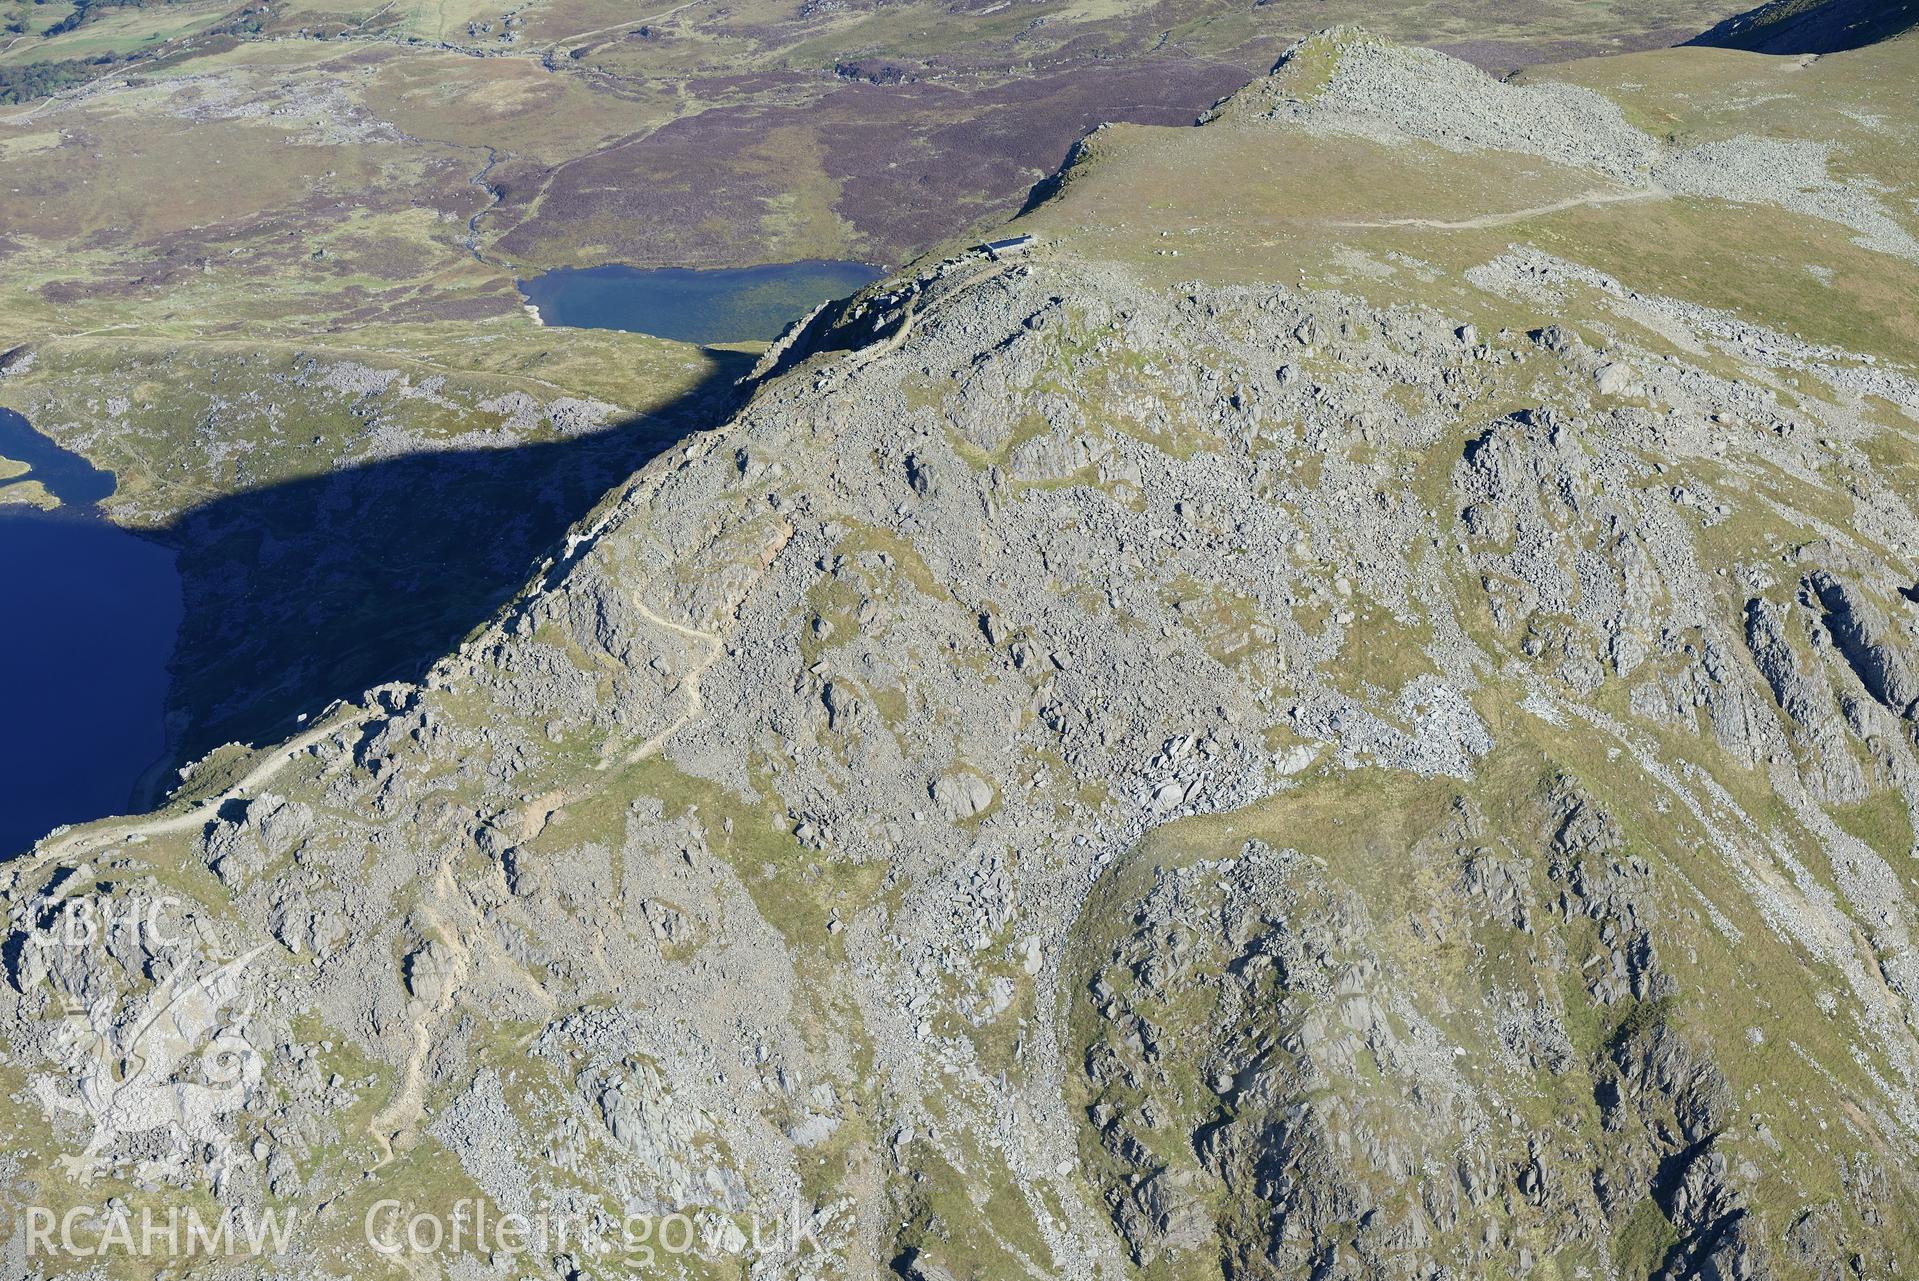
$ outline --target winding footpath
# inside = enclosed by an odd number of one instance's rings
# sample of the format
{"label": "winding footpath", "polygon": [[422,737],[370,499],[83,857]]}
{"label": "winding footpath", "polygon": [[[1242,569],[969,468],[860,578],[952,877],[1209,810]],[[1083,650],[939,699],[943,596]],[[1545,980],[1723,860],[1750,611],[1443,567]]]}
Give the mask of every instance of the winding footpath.
{"label": "winding footpath", "polygon": [[36,849],[8,863],[9,867],[29,868],[61,858],[82,857],[112,846],[154,836],[188,831],[213,821],[224,804],[257,792],[293,762],[334,734],[355,729],[382,714],[376,710],[348,705],[299,736],[277,746],[240,779],[212,797],[179,811],[132,819],[105,820],[42,842]]}
{"label": "winding footpath", "polygon": [[1452,221],[1423,218],[1404,218],[1370,221],[1335,221],[1328,225],[1344,228],[1375,229],[1410,227],[1443,230],[1478,230],[1489,229],[1576,208],[1663,198],[1670,194],[1656,186],[1627,192],[1589,192],[1548,204],[1508,212],[1482,215],[1467,219]]}

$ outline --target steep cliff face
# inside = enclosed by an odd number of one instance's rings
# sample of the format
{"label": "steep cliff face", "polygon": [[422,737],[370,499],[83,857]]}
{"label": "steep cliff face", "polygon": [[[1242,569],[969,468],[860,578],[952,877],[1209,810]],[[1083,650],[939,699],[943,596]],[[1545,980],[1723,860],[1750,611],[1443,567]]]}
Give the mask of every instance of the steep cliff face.
{"label": "steep cliff face", "polygon": [[[635,1260],[621,1222],[685,1215],[686,1249],[641,1242],[664,1275],[991,1277],[1894,1276],[1919,1265],[1913,875],[1919,525],[1909,500],[1919,409],[1911,315],[1882,317],[1841,346],[1830,311],[1757,306],[1738,273],[1746,254],[1802,255],[1836,299],[1915,296],[1911,176],[1873,168],[1888,150],[1805,153],[1700,119],[1695,137],[1653,136],[1589,86],[1502,86],[1445,61],[1338,36],[1310,42],[1205,128],[1096,135],[1020,257],[961,256],[891,283],[809,334],[734,423],[673,448],[587,516],[519,598],[423,680],[324,711],[295,742],[200,774],[162,815],[60,835],[5,870],[14,931],[6,953],[8,1183],[23,1204],[299,1210],[280,1267],[368,1275],[398,1214],[562,1216],[593,1228],[522,1251],[482,1240],[400,1252],[417,1276],[611,1276]],[[1637,94],[1665,92],[1711,58],[1710,92],[1738,97],[1778,69],[1709,52],[1630,66]],[[1699,157],[1792,154],[1798,178],[1674,195]],[[1618,250],[1634,227],[1694,237],[1684,272]],[[8,1249],[50,1275],[91,1266],[13,1234]],[[1713,241],[1729,218],[1768,228],[1764,245]],[[1833,62],[1830,108],[1872,77]],[[1498,130],[1460,136],[1460,103]],[[1907,146],[1911,119],[1872,126]]]}

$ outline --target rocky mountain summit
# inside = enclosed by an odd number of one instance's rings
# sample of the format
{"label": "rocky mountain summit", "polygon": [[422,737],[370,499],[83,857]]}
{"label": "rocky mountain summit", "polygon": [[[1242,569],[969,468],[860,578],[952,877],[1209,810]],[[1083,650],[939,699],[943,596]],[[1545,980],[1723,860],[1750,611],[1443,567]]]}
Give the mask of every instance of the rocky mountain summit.
{"label": "rocky mountain summit", "polygon": [[[3,978],[6,1198],[93,1230],[167,1206],[293,1216],[283,1242],[236,1257],[81,1256],[15,1226],[8,1275],[608,1277],[639,1270],[691,1277],[1879,1277],[1919,1269],[1919,957],[1913,952],[1919,698],[1919,241],[1907,40],[1806,62],[1702,48],[1568,65],[1502,83],[1450,60],[1339,31],[1311,39],[1195,129],[1101,129],[1019,226],[1030,251],[932,260],[790,334],[740,416],[665,452],[578,523],[520,595],[423,679],[321,710],[294,741],[203,766],[159,814],[56,834],[0,871],[11,915]],[[509,1215],[572,1225],[528,1248],[470,1231]]]}

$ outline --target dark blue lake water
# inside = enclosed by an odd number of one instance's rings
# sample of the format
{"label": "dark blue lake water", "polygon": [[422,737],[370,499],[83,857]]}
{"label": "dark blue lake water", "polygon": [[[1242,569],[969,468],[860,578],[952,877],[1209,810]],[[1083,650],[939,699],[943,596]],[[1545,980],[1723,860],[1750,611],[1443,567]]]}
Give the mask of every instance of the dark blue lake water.
{"label": "dark blue lake water", "polygon": [[163,755],[167,667],[182,615],[181,589],[172,551],[108,524],[95,505],[113,492],[114,478],[33,431],[23,417],[0,408],[0,455],[31,466],[24,479],[38,480],[63,503],[61,509],[46,513],[0,503],[0,691],[0,861],[21,852],[54,826],[126,811],[141,778]]}
{"label": "dark blue lake water", "polygon": [[882,268],[851,261],[810,260],[737,269],[641,269],[620,265],[554,270],[518,283],[521,291],[547,325],[617,329],[702,344],[771,340],[821,302],[854,293],[886,274]]}

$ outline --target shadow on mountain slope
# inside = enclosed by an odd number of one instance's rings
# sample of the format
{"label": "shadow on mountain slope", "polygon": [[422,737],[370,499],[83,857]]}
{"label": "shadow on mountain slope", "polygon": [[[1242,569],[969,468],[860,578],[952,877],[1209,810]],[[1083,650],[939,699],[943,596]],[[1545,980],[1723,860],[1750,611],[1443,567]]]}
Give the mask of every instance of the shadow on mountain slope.
{"label": "shadow on mountain slope", "polygon": [[154,774],[156,794],[173,784],[172,769],[226,742],[266,743],[289,734],[297,716],[389,680],[415,678],[522,588],[535,562],[605,493],[685,435],[723,422],[741,397],[734,383],[752,358],[714,350],[715,372],[667,409],[573,439],[507,448],[433,452],[401,456],[223,497],[182,515],[157,536],[176,551],[185,611],[172,661],[168,757]]}
{"label": "shadow on mountain slope", "polygon": [[1919,26],[1919,0],[1774,0],[1767,4],[1728,19],[1686,43],[1694,45],[1721,47],[1778,55],[1828,54],[1859,48],[1904,34]]}

